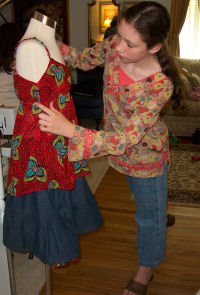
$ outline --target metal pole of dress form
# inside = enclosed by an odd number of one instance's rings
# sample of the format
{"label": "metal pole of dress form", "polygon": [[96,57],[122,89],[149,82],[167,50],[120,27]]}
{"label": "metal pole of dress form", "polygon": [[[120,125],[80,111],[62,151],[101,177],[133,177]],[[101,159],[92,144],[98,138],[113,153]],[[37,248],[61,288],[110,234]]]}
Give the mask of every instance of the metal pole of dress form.
{"label": "metal pole of dress form", "polygon": [[[5,205],[4,187],[3,174],[2,155],[8,158],[10,157],[11,147],[7,139],[1,139],[0,146],[0,295],[16,295],[16,287],[14,271],[13,260],[13,255],[11,250],[6,248],[3,244],[3,221]],[[2,106],[0,109],[0,130],[2,135],[12,136],[17,109],[18,108],[11,106]],[[6,141],[6,144],[3,144],[3,141]]]}
{"label": "metal pole of dress form", "polygon": [[11,250],[7,248],[7,254],[8,264],[10,276],[10,281],[11,293],[12,295],[16,295],[17,294],[16,291],[16,286],[15,277],[14,270],[13,259],[13,255]]}
{"label": "metal pole of dress form", "polygon": [[[1,146],[0,149],[0,295],[17,295],[16,288],[15,276],[14,272],[13,257],[12,251],[4,246],[2,240],[3,242],[3,220],[5,205],[4,189],[3,180],[2,162],[1,159]],[[46,295],[53,295],[52,289],[51,270],[49,265],[45,265],[46,281]],[[4,117],[7,122],[12,121],[9,116],[8,118]],[[13,113],[12,115],[11,113],[11,119],[12,117]],[[13,126],[10,127],[13,129]]]}
{"label": "metal pole of dress form", "polygon": [[1,154],[1,147],[0,150],[0,294],[3,295],[16,295],[16,290],[14,272],[12,256],[10,249],[6,251],[6,247],[3,244],[3,220],[5,205],[4,196],[3,175],[2,169]]}
{"label": "metal pole of dress form", "polygon": [[52,281],[52,276],[51,269],[50,265],[45,265],[46,282],[46,295],[53,295],[53,291],[52,284],[53,286]]}
{"label": "metal pole of dress form", "polygon": [[[65,64],[55,38],[56,21],[36,10],[31,18],[25,33],[21,40],[20,46],[17,47],[16,54],[16,72],[23,80],[23,86],[18,80],[14,78],[15,85],[18,90],[19,94],[19,99],[23,101],[23,93],[29,86],[26,85],[29,80],[34,86],[30,89],[32,94],[33,89],[37,88],[37,98],[33,95],[35,99],[40,99],[44,96],[44,92],[40,90],[44,88],[44,82],[43,82],[45,75],[51,58],[55,59],[58,62]],[[51,269],[51,265],[44,264],[46,277],[46,295],[52,295]],[[30,115],[29,110],[24,107],[24,113],[28,120],[29,114],[32,119],[32,110]],[[27,104],[29,104],[29,98],[26,99]],[[51,88],[51,84],[45,87]],[[35,86],[39,81],[39,86]],[[24,190],[23,192],[24,196],[26,193]],[[30,132],[33,136],[31,129]]]}

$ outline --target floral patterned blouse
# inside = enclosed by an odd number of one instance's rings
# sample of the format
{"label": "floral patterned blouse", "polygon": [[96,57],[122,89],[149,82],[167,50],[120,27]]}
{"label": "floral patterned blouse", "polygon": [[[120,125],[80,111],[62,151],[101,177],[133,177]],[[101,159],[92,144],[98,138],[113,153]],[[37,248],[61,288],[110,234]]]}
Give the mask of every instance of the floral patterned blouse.
{"label": "floral patterned blouse", "polygon": [[97,131],[85,128],[75,125],[75,132],[74,137],[69,140],[69,144],[68,157],[70,161],[74,161],[107,155],[110,165],[115,169],[124,174],[137,177],[153,177],[158,175],[162,175],[163,171],[162,161],[169,162],[169,149],[168,130],[160,115],[161,110],[170,98],[173,91],[173,85],[167,76],[161,72],[153,74],[139,81],[134,81],[128,85],[119,85],[119,78],[120,60],[116,48],[117,36],[115,35],[97,44],[91,48],[87,48],[80,52],[73,48],[63,44],[61,50],[63,56],[68,64],[86,70],[92,69],[104,63],[104,121],[104,130]]}

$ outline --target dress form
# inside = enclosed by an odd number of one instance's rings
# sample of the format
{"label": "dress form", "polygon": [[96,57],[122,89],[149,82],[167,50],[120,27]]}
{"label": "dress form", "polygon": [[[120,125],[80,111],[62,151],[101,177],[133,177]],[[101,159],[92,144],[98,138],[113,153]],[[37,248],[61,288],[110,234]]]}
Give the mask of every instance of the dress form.
{"label": "dress form", "polygon": [[[47,52],[42,44],[35,40],[27,40],[19,45],[16,52],[16,70],[19,75],[28,80],[37,83],[40,79],[46,70],[49,62],[49,58]],[[22,39],[22,40],[35,37],[46,45],[49,51],[51,57],[60,63],[65,64],[59,48],[56,41],[55,36],[55,32],[56,22],[50,18],[36,11],[31,19],[27,29]]]}
{"label": "dress form", "polygon": [[[48,66],[49,62],[49,57],[46,50],[42,44],[35,40],[27,40],[19,45],[16,52],[16,70],[19,75],[26,79],[37,83],[45,72]],[[36,37],[36,38],[44,43],[47,47],[52,58],[61,63],[64,64],[64,61],[61,54],[56,42],[55,37],[55,32],[56,22],[50,19],[44,15],[38,12],[35,12],[22,39],[22,40]],[[52,295],[52,288],[51,271],[50,266],[46,264],[45,266],[46,282],[46,295]]]}

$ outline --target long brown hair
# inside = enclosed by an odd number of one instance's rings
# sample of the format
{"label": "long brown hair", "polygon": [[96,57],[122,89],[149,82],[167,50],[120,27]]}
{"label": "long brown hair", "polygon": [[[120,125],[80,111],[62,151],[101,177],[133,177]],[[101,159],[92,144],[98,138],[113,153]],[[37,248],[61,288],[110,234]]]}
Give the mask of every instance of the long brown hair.
{"label": "long brown hair", "polygon": [[180,72],[173,58],[168,53],[164,42],[166,38],[170,28],[170,17],[168,12],[166,8],[160,4],[156,2],[152,1],[143,1],[127,9],[122,16],[128,24],[132,24],[139,33],[143,41],[147,44],[147,48],[149,49],[156,45],[156,44],[161,43],[162,45],[161,49],[156,53],[159,62],[163,73],[171,80],[174,86],[174,90],[171,98],[172,106],[175,109],[180,103],[180,102],[184,96],[184,93],[182,87],[182,82],[180,76]]}
{"label": "long brown hair", "polygon": [[12,66],[14,55],[15,48],[18,42],[22,36],[22,35],[15,23],[5,23],[0,26],[0,45],[1,43],[0,50],[0,72],[7,72],[9,75],[12,71]]}

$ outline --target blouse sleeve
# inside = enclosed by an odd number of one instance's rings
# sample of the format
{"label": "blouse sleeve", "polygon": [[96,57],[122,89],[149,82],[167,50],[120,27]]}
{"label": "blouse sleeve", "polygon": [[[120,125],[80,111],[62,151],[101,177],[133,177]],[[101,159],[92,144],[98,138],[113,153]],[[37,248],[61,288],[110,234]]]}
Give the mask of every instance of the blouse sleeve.
{"label": "blouse sleeve", "polygon": [[[107,155],[109,154],[114,155],[120,155],[124,154],[126,150],[133,146],[137,144],[141,139],[156,122],[158,119],[161,110],[164,106],[171,96],[173,89],[171,84],[167,78],[166,80],[162,85],[160,89],[155,89],[155,92],[153,96],[149,96],[146,100],[135,108],[132,115],[126,122],[126,126],[121,126],[121,129],[115,132],[100,131],[92,130],[78,126],[75,126],[75,132],[74,137],[69,140],[69,145],[68,156],[70,161],[74,161]],[[151,143],[152,147],[161,150],[163,144],[158,140]]]}
{"label": "blouse sleeve", "polygon": [[111,49],[113,42],[114,44],[115,38],[113,37],[109,38],[108,38],[103,41],[98,43],[94,46],[90,48],[85,48],[84,50],[80,51],[74,48],[64,44],[62,44],[61,49],[61,53],[63,57],[67,64],[73,66],[71,67],[77,68],[77,67],[83,70],[89,70],[95,68],[95,67],[105,63],[106,57],[106,55],[109,49]]}

